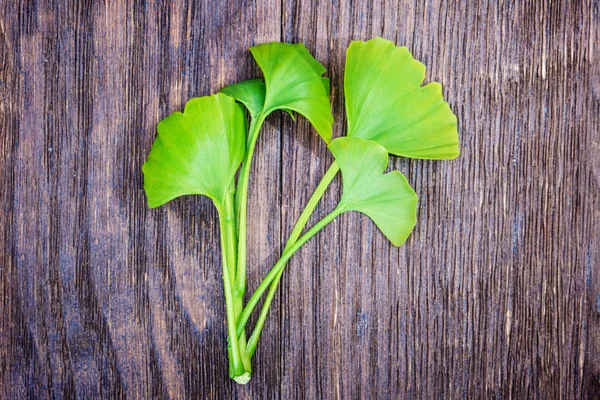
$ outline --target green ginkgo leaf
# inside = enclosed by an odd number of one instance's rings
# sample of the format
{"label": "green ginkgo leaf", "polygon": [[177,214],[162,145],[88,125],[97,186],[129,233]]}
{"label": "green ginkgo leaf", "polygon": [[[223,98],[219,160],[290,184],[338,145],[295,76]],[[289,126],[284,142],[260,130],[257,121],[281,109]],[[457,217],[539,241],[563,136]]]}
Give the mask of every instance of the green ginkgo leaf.
{"label": "green ginkgo leaf", "polygon": [[143,166],[144,185],[150,207],[157,207],[179,196],[193,194],[208,195],[218,206],[223,204],[228,189],[245,154],[246,124],[243,108],[231,97],[224,94],[217,94],[210,96],[194,98],[187,102],[184,112],[175,112],[164,119],[157,125],[158,134],[147,160]]}
{"label": "green ginkgo leaf", "polygon": [[417,196],[402,173],[398,171],[393,171],[383,175],[388,163],[388,154],[385,148],[375,142],[357,138],[342,137],[332,141],[329,147],[341,169],[343,184],[343,193],[337,209],[342,212],[349,211],[357,211],[369,216],[386,237],[396,246],[402,245],[410,234],[416,223]]}
{"label": "green ginkgo leaf", "polygon": [[361,138],[375,141],[384,146],[390,154],[414,158],[433,159],[451,159],[459,156],[457,126],[457,119],[450,109],[448,103],[444,101],[440,84],[436,82],[421,86],[425,76],[425,66],[413,58],[407,47],[396,47],[393,42],[378,37],[367,42],[353,41],[347,51],[344,86],[348,125],[348,136]]}
{"label": "green ginkgo leaf", "polygon": [[[274,42],[260,45],[250,48],[252,55],[263,72],[265,81],[265,92],[264,103],[262,112],[265,116],[277,109],[297,112],[308,119],[320,135],[328,144],[331,140],[333,119],[329,99],[329,80],[321,76],[326,70],[309,52],[302,43],[292,44]],[[259,86],[254,86],[253,89],[260,90]]]}
{"label": "green ginkgo leaf", "polygon": [[[252,118],[256,118],[263,109],[266,91],[264,80],[259,78],[260,79],[252,79],[229,85],[221,89],[221,92],[227,94],[243,104],[248,110]],[[282,110],[288,113],[295,121],[295,116],[291,110],[283,108]]]}
{"label": "green ginkgo leaf", "polygon": [[257,116],[263,109],[265,98],[266,89],[264,80],[259,78],[260,79],[252,79],[229,85],[220,90],[221,92],[227,94],[243,104],[248,110],[253,118]]}

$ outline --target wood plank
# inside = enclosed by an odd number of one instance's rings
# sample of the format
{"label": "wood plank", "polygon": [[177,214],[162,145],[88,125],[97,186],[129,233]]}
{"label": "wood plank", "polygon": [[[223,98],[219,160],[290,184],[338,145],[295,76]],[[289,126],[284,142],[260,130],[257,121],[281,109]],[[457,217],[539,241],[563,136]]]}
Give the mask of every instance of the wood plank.
{"label": "wood plank", "polygon": [[[120,1],[0,2],[0,340],[0,398],[7,398],[477,398],[600,398],[600,110],[599,7],[595,1],[446,2],[270,0],[262,2]],[[382,36],[406,46],[427,65],[427,81],[439,81],[459,121],[462,154],[457,160],[440,162],[392,158],[391,166],[405,173],[420,197],[418,226],[406,245],[394,249],[365,216],[345,214],[314,238],[290,261],[254,359],[255,374],[249,386],[239,387],[228,378],[217,216],[208,199],[185,197],[153,211],[146,206],[141,167],[154,139],[157,121],[183,107],[189,98],[213,93],[226,84],[260,75],[247,49],[251,45],[271,41],[303,42],[326,67],[332,82],[334,136],[344,135],[343,75],[346,49],[351,40]],[[277,113],[267,119],[252,170],[249,225],[248,286],[253,289],[277,258],[298,215],[332,159],[325,145],[306,120]],[[312,222],[334,207],[342,189],[338,178],[327,193]]]}

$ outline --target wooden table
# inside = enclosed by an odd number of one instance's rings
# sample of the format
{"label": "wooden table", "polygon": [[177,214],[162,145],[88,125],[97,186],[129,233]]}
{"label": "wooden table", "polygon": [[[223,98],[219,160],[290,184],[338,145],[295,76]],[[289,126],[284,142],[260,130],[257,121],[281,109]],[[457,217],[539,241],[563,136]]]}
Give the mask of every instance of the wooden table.
{"label": "wooden table", "polygon": [[[592,1],[457,2],[357,0],[350,3],[300,0],[172,2],[168,1],[49,2],[5,0],[0,7],[0,399],[49,398],[208,398],[305,399],[502,398],[600,398],[600,46],[599,3]],[[227,375],[226,339],[216,212],[207,198],[187,197],[153,211],[146,206],[141,167],[153,141],[157,122],[195,96],[207,95],[234,81],[260,76],[247,47],[269,41],[304,42],[331,76],[335,137],[344,134],[343,78],[345,50],[351,41],[380,35],[407,47],[428,66],[427,79],[439,81],[459,121],[462,154],[457,160],[440,162],[392,158],[392,166],[405,173],[420,197],[418,226],[405,246],[394,249],[367,218],[354,213],[342,216],[303,248],[290,262],[254,361],[255,373],[249,386],[237,386]],[[249,286],[252,290],[277,258],[297,216],[333,157],[307,121],[278,113],[267,120],[252,170],[249,233]],[[335,205],[342,188],[337,180],[316,213],[321,216]]]}

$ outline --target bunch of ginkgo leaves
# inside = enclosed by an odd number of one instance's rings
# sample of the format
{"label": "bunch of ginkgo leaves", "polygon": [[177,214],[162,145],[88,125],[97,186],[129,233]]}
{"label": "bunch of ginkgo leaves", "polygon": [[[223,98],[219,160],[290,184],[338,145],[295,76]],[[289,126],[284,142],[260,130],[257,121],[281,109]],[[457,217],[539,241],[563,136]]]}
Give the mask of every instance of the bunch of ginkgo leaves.
{"label": "bunch of ginkgo leaves", "polygon": [[[456,118],[443,98],[441,84],[434,82],[421,87],[425,74],[425,66],[413,58],[408,49],[380,38],[365,42],[355,41],[348,47],[344,77],[344,86],[347,126],[346,136],[332,140],[332,116],[329,95],[329,79],[322,76],[326,69],[314,59],[303,44],[275,43],[262,44],[249,49],[265,77],[225,86],[218,94],[188,100],[183,113],[175,112],[158,123],[158,134],[143,169],[149,206],[155,208],[181,195],[201,194],[211,198],[218,211],[220,227],[223,276],[228,333],[229,376],[239,383],[246,384],[251,378],[251,362],[273,298],[287,261],[306,242],[340,214],[349,211],[358,211],[368,216],[394,245],[399,246],[405,242],[416,223],[417,196],[402,173],[395,171],[384,174],[390,155],[426,159],[452,159],[459,155]],[[258,135],[265,120],[275,109],[300,114],[308,119],[325,142],[335,159],[316,189],[294,227],[281,256],[245,304],[246,278],[247,205],[250,168]],[[326,189],[341,169],[343,190],[337,207],[304,233],[305,226]],[[246,337],[246,322],[266,291],[267,293],[251,336]],[[243,106],[247,109],[248,121]]]}

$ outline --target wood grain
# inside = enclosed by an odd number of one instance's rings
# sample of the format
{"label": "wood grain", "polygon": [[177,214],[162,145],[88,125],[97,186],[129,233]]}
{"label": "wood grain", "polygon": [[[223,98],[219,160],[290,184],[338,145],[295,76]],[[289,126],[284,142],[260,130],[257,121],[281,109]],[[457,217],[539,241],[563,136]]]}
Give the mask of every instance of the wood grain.
{"label": "wood grain", "polygon": [[[263,1],[6,1],[0,6],[0,398],[255,398],[259,399],[320,398],[600,398],[600,112],[599,3],[595,1],[444,2],[267,0]],[[247,387],[236,386],[227,376],[226,337],[216,214],[208,199],[185,197],[156,210],[146,208],[141,166],[153,142],[157,122],[195,96],[211,94],[226,84],[260,75],[247,50],[251,45],[269,41],[302,41],[327,68],[332,84],[335,136],[344,134],[343,77],[345,49],[351,41],[380,35],[407,47],[428,66],[427,80],[438,80],[459,120],[462,156],[451,162],[393,159],[392,166],[405,173],[420,196],[418,226],[408,242],[398,249],[391,246],[368,219],[355,213],[342,216],[310,242],[291,260],[257,351],[254,378]],[[298,214],[332,159],[308,122],[281,114],[270,116],[260,139],[251,179],[249,242],[249,288],[253,288],[277,258]],[[335,206],[341,187],[336,180],[316,212],[321,216]]]}

